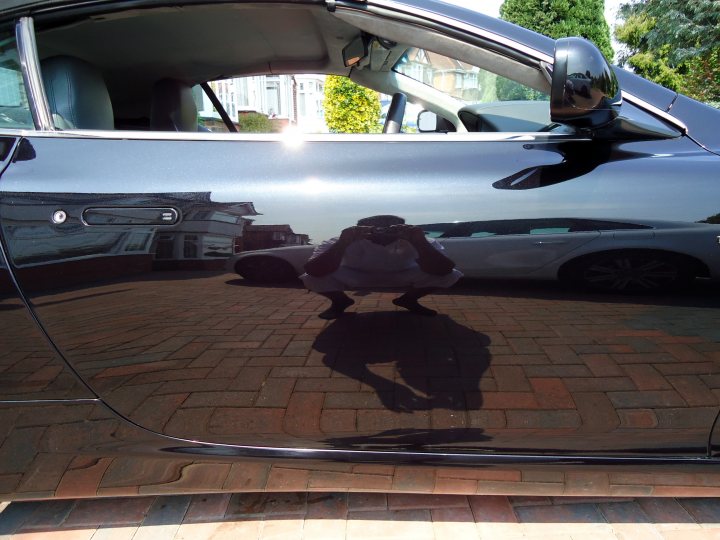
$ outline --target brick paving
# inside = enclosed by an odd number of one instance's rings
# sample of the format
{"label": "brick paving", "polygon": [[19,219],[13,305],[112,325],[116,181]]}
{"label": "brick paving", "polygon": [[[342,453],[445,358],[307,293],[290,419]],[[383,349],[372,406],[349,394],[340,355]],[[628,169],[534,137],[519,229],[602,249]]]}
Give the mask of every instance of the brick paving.
{"label": "brick paving", "polygon": [[[317,447],[424,447],[566,449],[584,452],[660,446],[683,454],[688,446],[703,447],[720,399],[720,296],[708,288],[655,298],[581,295],[550,285],[495,284],[465,285],[425,300],[442,315],[430,320],[395,310],[388,292],[360,295],[346,320],[327,323],[315,317],[325,301],[297,287],[251,287],[231,274],[175,272],[34,297],[38,310],[74,364],[115,409],[152,430],[204,440]],[[582,470],[508,466],[476,469],[352,463],[231,463],[207,456],[196,462],[191,454],[153,455],[141,462],[123,454],[77,455],[77,450],[123,437],[130,446],[139,434],[100,405],[17,407],[0,405],[0,494],[18,493],[25,498],[155,495],[173,492],[298,491],[414,492],[422,494],[588,496],[714,496],[720,494],[720,473],[704,469]],[[20,334],[5,336],[0,362],[1,375],[30,396],[41,396],[43,387],[71,393],[66,370],[33,378],[32,365],[41,369],[54,365],[46,351],[33,351]],[[5,310],[7,317],[19,317],[21,309]]]}
{"label": "brick paving", "polygon": [[720,538],[720,499],[645,498],[516,497],[363,493],[307,493],[290,492],[279,494],[250,493],[11,503],[0,503],[0,537],[4,540],[141,540],[146,538],[154,540],[295,539],[327,540],[404,539],[413,540],[482,539],[641,540],[708,540]]}
{"label": "brick paving", "polygon": [[259,287],[228,274],[204,272],[157,272],[115,284],[105,284],[33,298],[38,312],[70,361],[112,407],[147,428],[170,435],[222,443],[328,446],[408,445],[516,448],[563,448],[579,451],[596,450],[621,443],[631,449],[661,439],[682,449],[703,444],[720,402],[720,295],[708,288],[663,297],[586,295],[566,291],[554,284],[465,284],[423,300],[442,315],[431,319],[408,314],[391,305],[392,293],[380,292],[358,295],[350,315],[332,323],[316,318],[327,301],[298,287]]}

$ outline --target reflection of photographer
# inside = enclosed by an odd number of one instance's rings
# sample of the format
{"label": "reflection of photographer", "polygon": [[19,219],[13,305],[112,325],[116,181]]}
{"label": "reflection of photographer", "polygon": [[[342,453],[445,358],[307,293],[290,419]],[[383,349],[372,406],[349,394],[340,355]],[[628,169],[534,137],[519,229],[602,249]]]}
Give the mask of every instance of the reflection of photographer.
{"label": "reflection of photographer", "polygon": [[450,287],[463,275],[454,269],[455,263],[442,253],[443,247],[434,240],[428,240],[421,228],[405,224],[404,219],[397,216],[384,215],[360,219],[357,225],[343,230],[339,238],[334,238],[319,245],[305,266],[306,273],[300,276],[307,288],[329,298],[333,304],[318,316],[325,319],[335,319],[355,302],[342,291],[349,289],[380,287],[402,287],[410,289],[392,302],[396,305],[422,315],[436,315],[435,311],[420,305],[417,300],[436,289]]}

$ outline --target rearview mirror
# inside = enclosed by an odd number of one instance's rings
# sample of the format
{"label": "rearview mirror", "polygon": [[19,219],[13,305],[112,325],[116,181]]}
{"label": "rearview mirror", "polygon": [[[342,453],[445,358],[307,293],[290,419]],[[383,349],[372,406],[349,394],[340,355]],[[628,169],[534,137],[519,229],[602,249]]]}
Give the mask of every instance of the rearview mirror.
{"label": "rearview mirror", "polygon": [[365,34],[361,34],[351,41],[342,51],[343,60],[346,67],[351,67],[357,64],[368,55],[369,49],[367,36]]}
{"label": "rearview mirror", "polygon": [[622,102],[620,86],[612,69],[598,48],[590,42],[581,38],[564,38],[556,40],[551,92],[551,121],[581,128],[595,129],[607,125],[617,117]]}

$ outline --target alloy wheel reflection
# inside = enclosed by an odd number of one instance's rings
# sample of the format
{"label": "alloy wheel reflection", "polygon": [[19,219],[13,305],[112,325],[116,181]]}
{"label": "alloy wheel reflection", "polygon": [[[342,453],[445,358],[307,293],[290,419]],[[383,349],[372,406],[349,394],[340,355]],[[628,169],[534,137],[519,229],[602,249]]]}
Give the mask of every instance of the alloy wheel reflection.
{"label": "alloy wheel reflection", "polygon": [[674,262],[658,257],[648,257],[640,255],[614,257],[606,257],[586,266],[582,273],[582,281],[593,288],[611,291],[634,292],[662,290],[683,285],[684,270]]}

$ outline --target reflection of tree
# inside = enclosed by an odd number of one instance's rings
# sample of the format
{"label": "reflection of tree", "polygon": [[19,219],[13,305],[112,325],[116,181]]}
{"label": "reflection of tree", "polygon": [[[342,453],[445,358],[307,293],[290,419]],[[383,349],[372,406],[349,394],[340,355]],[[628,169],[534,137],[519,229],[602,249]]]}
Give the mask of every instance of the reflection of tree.
{"label": "reflection of tree", "polygon": [[496,93],[498,101],[528,100],[533,101],[549,101],[549,95],[516,82],[502,77],[497,77],[496,82]]}
{"label": "reflection of tree", "polygon": [[698,223],[719,224],[720,224],[720,213],[713,215],[703,220],[698,221]]}

